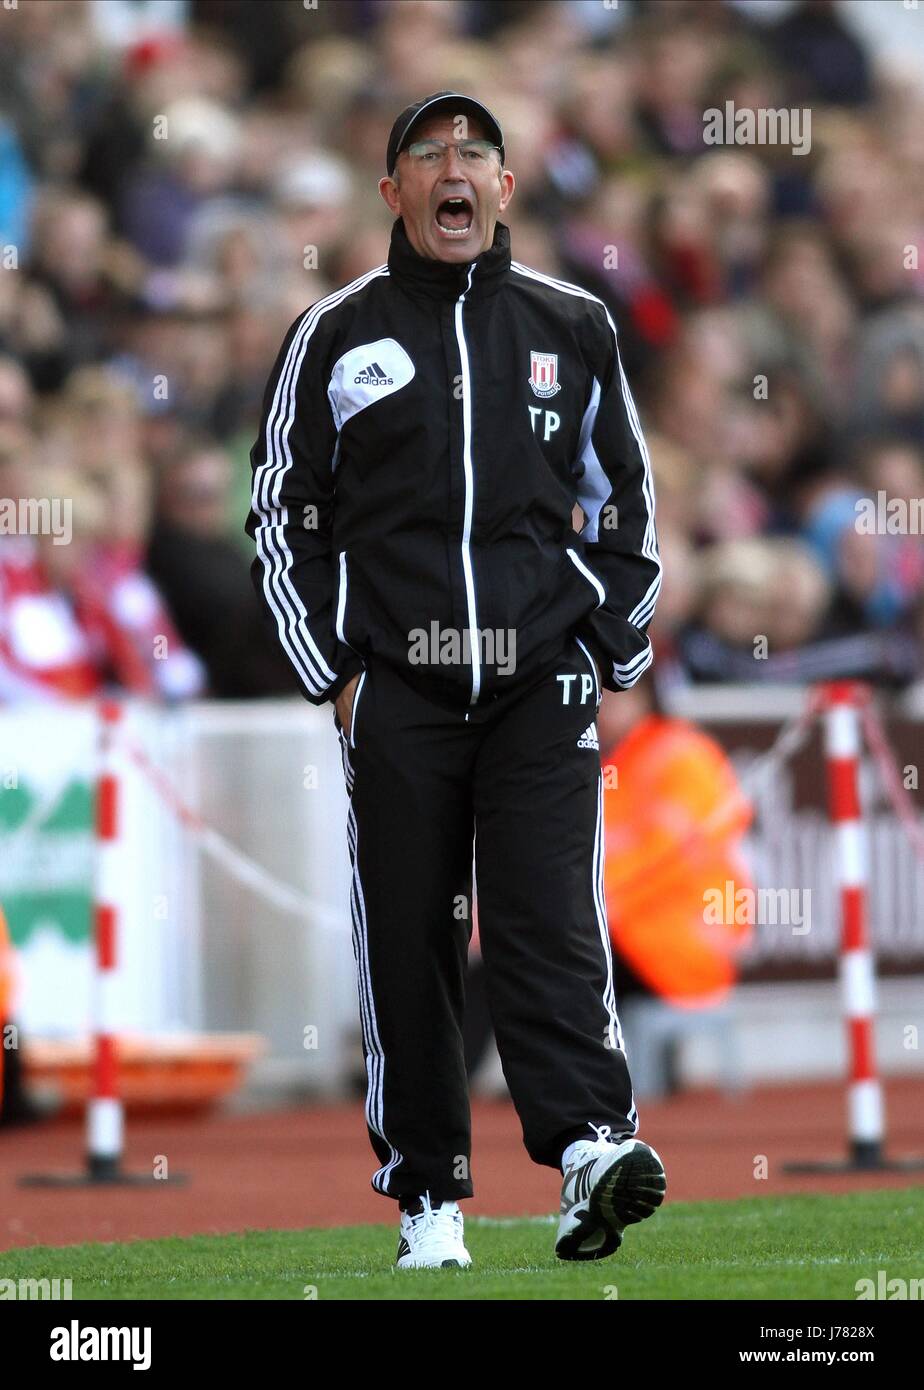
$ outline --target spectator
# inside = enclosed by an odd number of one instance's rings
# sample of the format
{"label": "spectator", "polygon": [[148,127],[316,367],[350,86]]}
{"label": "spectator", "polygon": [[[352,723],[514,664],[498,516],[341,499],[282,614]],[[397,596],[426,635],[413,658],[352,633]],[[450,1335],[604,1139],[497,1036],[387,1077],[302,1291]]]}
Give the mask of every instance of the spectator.
{"label": "spectator", "polygon": [[171,457],[161,462],[158,477],[157,515],[147,550],[146,568],[168,603],[182,637],[205,664],[210,692],[217,697],[245,698],[296,693],[296,681],[277,641],[271,642],[254,604],[247,559],[227,538],[231,474],[230,459],[207,434],[186,434]]}
{"label": "spectator", "polygon": [[0,700],[10,703],[86,698],[113,684],[134,694],[163,699],[187,698],[205,693],[202,667],[180,641],[152,582],[135,566],[132,548],[111,539],[116,530],[109,500],[98,483],[58,468],[44,475],[32,470],[34,494],[69,503],[74,532],[68,543],[58,544],[55,535],[22,535],[0,541]]}
{"label": "spectator", "polygon": [[[597,293],[608,305],[651,446],[660,517],[681,582],[659,610],[653,635],[669,681],[809,679],[820,673],[896,681],[921,677],[921,536],[858,531],[855,506],[882,493],[912,509],[920,498],[924,416],[924,78],[911,50],[897,58],[880,7],[821,0],[764,6],[730,0],[610,9],[528,0],[477,7],[459,0],[410,0],[304,8],[271,0],[259,5],[103,2],[0,9],[0,455],[19,468],[18,497],[60,478],[82,500],[73,557],[35,537],[0,536],[8,604],[17,605],[13,569],[72,632],[94,682],[121,678],[162,690],[155,668],[115,660],[88,576],[89,555],[117,589],[134,575],[144,589],[154,575],[179,629],[206,662],[214,694],[272,693],[291,688],[252,628],[257,608],[240,593],[251,440],[273,354],[292,320],[332,289],[385,262],[390,223],[371,187],[395,109],[424,91],[469,86],[502,113],[519,194],[510,211],[519,260]],[[812,131],[800,154],[786,138],[706,144],[705,114],[728,103],[741,114],[809,107]],[[16,676],[35,690],[55,688],[27,664]],[[770,642],[766,661],[753,657],[759,635]]]}

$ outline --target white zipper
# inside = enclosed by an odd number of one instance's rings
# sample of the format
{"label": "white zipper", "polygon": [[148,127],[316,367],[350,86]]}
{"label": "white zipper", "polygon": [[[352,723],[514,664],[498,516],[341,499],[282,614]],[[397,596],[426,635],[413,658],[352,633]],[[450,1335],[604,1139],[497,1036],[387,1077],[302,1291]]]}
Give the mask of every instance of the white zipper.
{"label": "white zipper", "polygon": [[346,550],[339,552],[339,582],[337,611],[335,627],[336,635],[341,642],[347,645],[344,633],[344,624],[346,607],[347,589]]}
{"label": "white zipper", "polygon": [[578,570],[593,587],[598,597],[598,602],[594,608],[600,608],[605,601],[606,593],[602,583],[598,578],[581,559],[573,548],[567,547],[565,551]]}
{"label": "white zipper", "polygon": [[463,466],[465,478],[465,509],[461,549],[471,644],[472,668],[472,692],[470,704],[476,703],[480,689],[481,680],[480,647],[470,543],[474,503],[474,482],[471,452],[471,406],[469,362],[462,321],[464,299],[470,288],[475,266],[474,261],[470,267],[467,286],[455,303],[455,325],[462,369],[463,441]]}

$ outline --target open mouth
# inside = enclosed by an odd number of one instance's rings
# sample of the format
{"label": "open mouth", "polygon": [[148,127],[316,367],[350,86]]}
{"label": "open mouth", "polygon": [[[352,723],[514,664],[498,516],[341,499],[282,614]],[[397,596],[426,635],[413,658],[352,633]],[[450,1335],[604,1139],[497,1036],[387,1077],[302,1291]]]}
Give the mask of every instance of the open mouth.
{"label": "open mouth", "polygon": [[470,232],[473,220],[473,207],[471,202],[466,196],[454,196],[443,199],[437,207],[435,216],[436,224],[443,235],[450,237],[463,237]]}

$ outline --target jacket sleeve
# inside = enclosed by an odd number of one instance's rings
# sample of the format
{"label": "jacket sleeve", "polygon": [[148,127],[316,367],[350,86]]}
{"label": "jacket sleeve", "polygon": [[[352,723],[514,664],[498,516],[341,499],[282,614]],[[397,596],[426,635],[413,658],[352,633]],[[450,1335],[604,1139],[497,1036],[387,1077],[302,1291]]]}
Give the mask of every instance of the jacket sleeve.
{"label": "jacket sleeve", "polygon": [[598,662],[604,687],[613,691],[632,687],[652,662],[652,648],[647,632],[661,584],[661,567],[655,523],[655,501],[651,464],[636,409],[620,360],[615,327],[608,311],[599,305],[604,348],[598,355],[598,371],[594,374],[591,396],[582,424],[576,468],[577,499],[587,519],[580,534],[584,554],[570,556],[598,592],[598,603],[576,630]]}
{"label": "jacket sleeve", "polygon": [[245,528],[257,548],[250,570],[260,603],[299,679],[303,694],[314,705],[334,699],[351,678],[363,669],[362,657],[338,639],[332,618],[335,576],[332,549],[334,490],[334,458],[339,438],[327,396],[325,360],[316,314],[310,309],[290,327],[269,378],[263,400],[260,431],[250,454],[253,477],[251,508]]}

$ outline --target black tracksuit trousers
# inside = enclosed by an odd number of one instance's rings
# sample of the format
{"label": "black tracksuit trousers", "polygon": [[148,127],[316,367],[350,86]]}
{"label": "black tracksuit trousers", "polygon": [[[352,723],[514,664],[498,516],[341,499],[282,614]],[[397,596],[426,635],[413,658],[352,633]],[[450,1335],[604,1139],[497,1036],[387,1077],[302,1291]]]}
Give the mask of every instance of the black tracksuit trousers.
{"label": "black tracksuit trousers", "polygon": [[563,1148],[578,1137],[594,1137],[589,1125],[610,1125],[613,1136],[635,1134],[638,1124],[614,994],[613,967],[603,894],[602,778],[594,722],[600,697],[591,659],[577,639],[565,638],[559,660],[479,708],[451,712],[422,696],[393,668],[371,657],[356,689],[349,735],[335,714],[349,799],[348,838],[353,867],[351,907],[367,1085],[366,1122],[378,1163],[372,1188],[392,1198],[429,1192],[433,1201],[473,1196],[470,1113],[462,1034],[467,950],[470,937],[473,845],[480,937],[490,1011],[504,1074],[521,1123],[525,1148],[535,1162],[558,1169]]}

